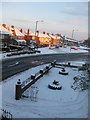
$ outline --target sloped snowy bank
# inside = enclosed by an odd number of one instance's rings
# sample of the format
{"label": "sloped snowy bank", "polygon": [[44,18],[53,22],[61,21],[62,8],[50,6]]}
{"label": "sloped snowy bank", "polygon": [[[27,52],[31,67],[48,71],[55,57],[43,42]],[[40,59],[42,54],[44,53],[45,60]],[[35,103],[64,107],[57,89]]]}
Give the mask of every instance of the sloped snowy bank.
{"label": "sloped snowy bank", "polygon": [[48,48],[50,47],[46,47],[42,48],[38,48],[39,51],[41,51],[41,53],[27,54],[20,55],[10,56],[10,57],[6,55],[11,53],[6,53],[0,54],[0,59],[4,59],[13,58],[27,56],[31,56],[38,55],[51,54],[56,54],[69,53],[88,53],[88,51],[87,50],[79,49],[78,50],[70,49],[70,47],[65,48],[63,47],[56,48],[52,50],[50,49]]}

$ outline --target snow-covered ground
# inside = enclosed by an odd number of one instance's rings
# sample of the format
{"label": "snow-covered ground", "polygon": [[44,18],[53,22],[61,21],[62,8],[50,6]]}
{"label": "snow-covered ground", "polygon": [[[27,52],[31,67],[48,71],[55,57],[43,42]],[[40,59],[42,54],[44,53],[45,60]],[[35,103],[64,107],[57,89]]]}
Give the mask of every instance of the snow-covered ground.
{"label": "snow-covered ground", "polygon": [[[78,71],[77,68],[65,68],[69,75],[65,76],[58,74],[60,68],[53,68],[45,75],[37,81],[34,85],[35,86],[37,86],[39,90],[38,95],[38,101],[36,102],[30,100],[30,98],[22,98],[19,100],[15,100],[15,85],[18,79],[22,79],[20,80],[23,81],[29,77],[30,77],[30,75],[35,73],[46,66],[47,65],[40,65],[42,66],[35,67],[13,76],[4,81],[0,83],[0,89],[2,86],[2,107],[12,113],[14,118],[87,118],[88,116],[88,90],[82,91],[78,90],[74,91],[71,87],[71,86],[73,83],[74,82],[73,77],[77,75],[83,74],[83,72],[82,71]],[[48,84],[51,84],[54,80],[58,80],[60,83],[62,87],[62,90],[52,90],[48,88]],[[72,64],[77,65],[81,65],[85,62],[72,62]]]}
{"label": "snow-covered ground", "polygon": [[39,48],[37,49],[41,51],[41,53],[30,54],[18,55],[13,56],[9,57],[6,57],[8,56],[6,55],[11,53],[6,53],[0,54],[0,59],[13,58],[27,56],[39,55],[48,54],[54,54],[67,53],[88,53],[88,51],[87,50],[79,49],[78,50],[70,49],[70,47],[65,48],[63,47],[56,48],[52,50],[50,49],[48,48],[50,47],[46,47],[42,48]]}

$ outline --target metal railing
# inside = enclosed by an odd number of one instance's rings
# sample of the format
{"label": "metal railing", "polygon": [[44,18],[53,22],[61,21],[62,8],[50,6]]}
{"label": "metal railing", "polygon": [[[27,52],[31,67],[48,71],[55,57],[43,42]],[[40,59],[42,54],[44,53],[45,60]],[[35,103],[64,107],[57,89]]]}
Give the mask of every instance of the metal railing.
{"label": "metal railing", "polygon": [[30,77],[21,83],[20,78],[16,85],[15,99],[18,100],[21,98],[23,92],[25,91],[38,80],[51,69],[51,68],[55,66],[56,62],[55,60],[54,62],[53,62],[49,65],[37,72],[36,74],[32,75],[30,76],[32,77]]}

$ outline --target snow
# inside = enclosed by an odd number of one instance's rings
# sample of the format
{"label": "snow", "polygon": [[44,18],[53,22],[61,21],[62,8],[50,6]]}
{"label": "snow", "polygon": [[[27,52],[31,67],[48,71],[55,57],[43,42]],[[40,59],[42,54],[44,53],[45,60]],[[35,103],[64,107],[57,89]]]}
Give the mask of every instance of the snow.
{"label": "snow", "polygon": [[15,28],[16,36],[25,36],[16,28]]}
{"label": "snow", "polygon": [[88,53],[88,51],[80,49],[76,50],[72,49],[70,51],[70,47],[64,48],[65,47],[61,47],[53,49],[49,49],[49,47],[45,47],[43,48],[39,48],[37,49],[41,51],[41,53],[30,54],[18,55],[9,57],[6,55],[11,53],[9,52],[10,53],[6,53],[0,54],[0,59],[14,58],[18,57],[29,56],[39,55],[50,54],[61,54],[66,53],[64,54],[69,53]]}
{"label": "snow", "polygon": [[23,36],[24,38],[24,34],[23,34],[16,28],[8,27],[9,31],[13,34],[12,30],[15,32],[16,36]]}
{"label": "snow", "polygon": [[26,44],[26,40],[20,39],[14,39],[18,42],[25,42]]}
{"label": "snow", "polygon": [[49,36],[53,39],[57,39],[57,37],[53,35],[48,34],[50,35]]}
{"label": "snow", "polygon": [[77,43],[79,41],[66,37],[65,36],[65,40],[68,41],[72,42],[72,41]]}
{"label": "snow", "polygon": [[0,32],[3,34],[7,34],[12,35],[10,31],[2,26],[0,24]]}
{"label": "snow", "polygon": [[[83,74],[83,72],[82,71],[78,71],[77,68],[65,68],[69,73],[69,75],[65,76],[58,74],[60,68],[52,68],[48,73],[38,80],[35,84],[35,86],[37,86],[39,90],[38,95],[38,101],[36,102],[30,100],[30,98],[22,98],[19,100],[15,100],[15,85],[18,79],[22,79],[20,80],[23,81],[29,77],[30,77],[31,74],[34,74],[45,67],[47,66],[45,65],[40,65],[42,66],[35,67],[20,73],[11,77],[0,83],[0,90],[2,86],[2,107],[12,113],[14,118],[87,118],[88,116],[88,90],[82,91],[78,90],[74,91],[71,87],[71,86],[73,83],[74,82],[73,77],[77,75]],[[51,84],[54,80],[58,80],[59,81],[61,86],[62,86],[62,90],[52,90],[48,88],[48,84]],[[84,63],[82,62],[72,62],[72,64],[77,64],[77,63],[82,65]]]}
{"label": "snow", "polygon": [[40,37],[45,38],[51,38],[46,34],[39,33],[39,35],[37,32],[36,35],[37,37],[37,33],[39,38]]}

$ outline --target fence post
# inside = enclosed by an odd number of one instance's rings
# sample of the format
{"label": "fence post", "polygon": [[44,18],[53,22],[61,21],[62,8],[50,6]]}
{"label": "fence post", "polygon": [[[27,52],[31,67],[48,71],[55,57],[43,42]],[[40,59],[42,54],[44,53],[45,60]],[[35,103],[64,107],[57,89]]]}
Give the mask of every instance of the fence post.
{"label": "fence post", "polygon": [[43,76],[43,69],[40,70],[41,76]]}
{"label": "fence post", "polygon": [[56,64],[56,60],[54,60],[53,65],[54,68]]}
{"label": "fence post", "polygon": [[71,65],[69,61],[68,64],[69,67]]}
{"label": "fence post", "polygon": [[21,82],[19,78],[16,84],[16,88],[15,95],[15,99],[18,100],[21,98],[21,93],[22,95],[21,90]]}
{"label": "fence post", "polygon": [[46,72],[47,74],[49,70],[49,66],[46,66]]}
{"label": "fence post", "polygon": [[53,62],[51,62],[52,67],[53,66]]}
{"label": "fence post", "polygon": [[31,79],[35,79],[35,76],[37,75],[33,74],[31,75]]}

